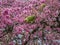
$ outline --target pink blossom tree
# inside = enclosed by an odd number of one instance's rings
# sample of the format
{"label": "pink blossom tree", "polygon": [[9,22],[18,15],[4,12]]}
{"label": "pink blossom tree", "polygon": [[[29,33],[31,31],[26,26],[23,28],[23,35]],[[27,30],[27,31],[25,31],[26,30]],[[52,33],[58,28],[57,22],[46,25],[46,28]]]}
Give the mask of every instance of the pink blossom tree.
{"label": "pink blossom tree", "polygon": [[21,0],[23,1],[19,0],[1,0],[0,3],[0,45],[45,45],[43,44],[48,45],[60,45],[60,1],[58,0]]}

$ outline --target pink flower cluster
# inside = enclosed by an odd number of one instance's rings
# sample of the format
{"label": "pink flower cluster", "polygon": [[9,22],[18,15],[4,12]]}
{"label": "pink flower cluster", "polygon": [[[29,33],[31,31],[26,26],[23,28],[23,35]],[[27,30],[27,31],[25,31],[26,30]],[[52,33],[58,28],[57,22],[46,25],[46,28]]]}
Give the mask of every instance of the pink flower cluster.
{"label": "pink flower cluster", "polygon": [[[60,45],[60,41],[59,43],[60,39],[60,1],[58,0],[0,0],[0,39],[2,43],[0,44],[3,45],[27,45],[25,44],[29,45],[31,45],[27,43],[31,42],[30,43],[32,42],[30,41],[34,42],[32,40],[38,39],[36,40],[38,40],[37,43],[41,43],[42,41],[43,44],[50,45]],[[35,17],[35,19],[33,23],[26,22],[25,20],[28,16],[32,16],[33,14]],[[36,44],[39,45],[41,44]]]}

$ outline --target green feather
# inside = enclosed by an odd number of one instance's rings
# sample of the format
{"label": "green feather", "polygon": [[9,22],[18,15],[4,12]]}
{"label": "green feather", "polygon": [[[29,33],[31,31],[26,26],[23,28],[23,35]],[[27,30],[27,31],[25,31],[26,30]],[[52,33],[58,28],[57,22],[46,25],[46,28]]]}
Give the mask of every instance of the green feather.
{"label": "green feather", "polygon": [[29,16],[25,18],[25,21],[31,23],[33,23],[35,19],[35,16],[33,15],[31,16]]}

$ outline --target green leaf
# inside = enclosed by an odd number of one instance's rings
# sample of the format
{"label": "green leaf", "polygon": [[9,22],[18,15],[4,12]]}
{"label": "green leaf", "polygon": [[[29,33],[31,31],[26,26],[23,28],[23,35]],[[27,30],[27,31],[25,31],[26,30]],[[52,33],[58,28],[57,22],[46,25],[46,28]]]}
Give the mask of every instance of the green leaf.
{"label": "green leaf", "polygon": [[13,31],[13,26],[11,25],[7,25],[7,27],[5,27],[5,30],[3,32],[9,33]]}

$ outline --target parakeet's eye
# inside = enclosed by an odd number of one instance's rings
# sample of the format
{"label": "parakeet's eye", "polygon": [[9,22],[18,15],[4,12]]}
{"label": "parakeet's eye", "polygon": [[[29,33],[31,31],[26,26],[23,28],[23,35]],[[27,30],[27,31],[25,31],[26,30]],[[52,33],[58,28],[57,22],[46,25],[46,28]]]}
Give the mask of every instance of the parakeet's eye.
{"label": "parakeet's eye", "polygon": [[35,16],[33,15],[31,16],[29,16],[25,18],[25,21],[31,23],[33,23],[35,19]]}

